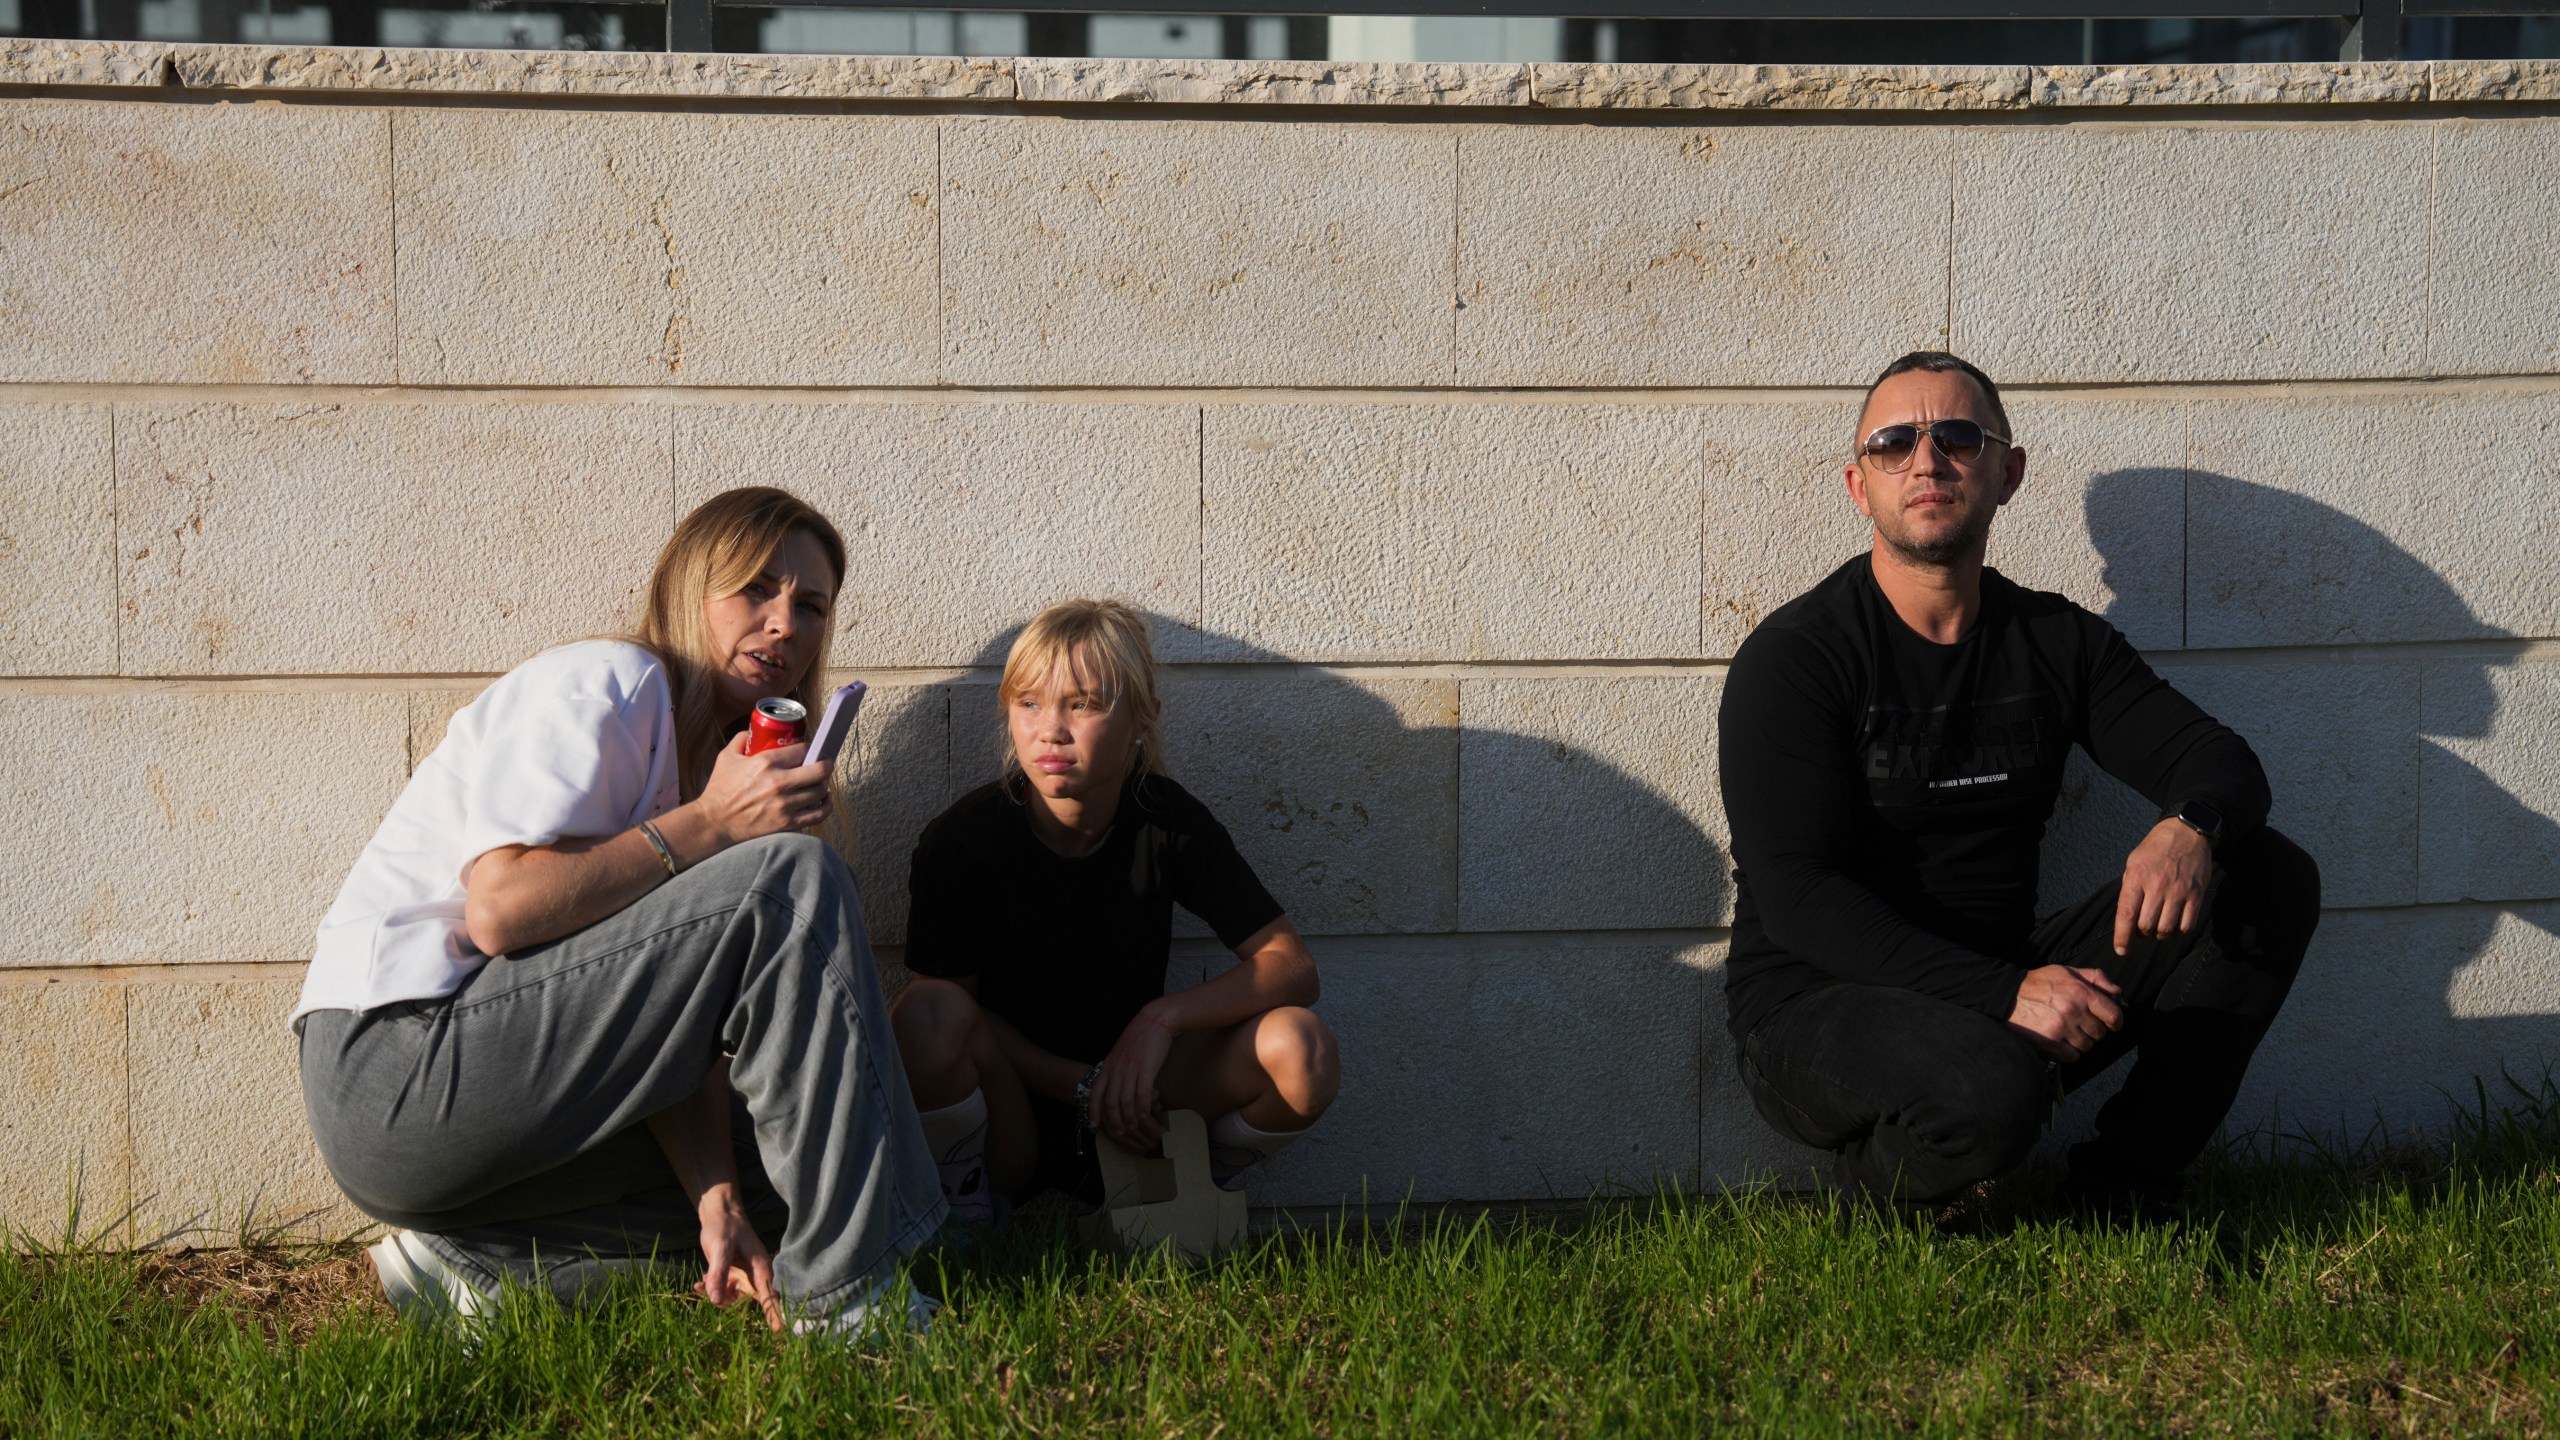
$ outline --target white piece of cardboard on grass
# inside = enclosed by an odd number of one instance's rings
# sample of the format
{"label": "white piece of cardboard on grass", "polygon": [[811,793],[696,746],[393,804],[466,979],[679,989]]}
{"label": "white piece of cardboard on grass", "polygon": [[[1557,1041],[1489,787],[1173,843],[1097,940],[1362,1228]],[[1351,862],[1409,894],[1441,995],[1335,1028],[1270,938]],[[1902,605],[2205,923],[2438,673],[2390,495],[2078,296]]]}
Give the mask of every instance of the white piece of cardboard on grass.
{"label": "white piece of cardboard on grass", "polygon": [[1207,1261],[1244,1235],[1248,1202],[1243,1190],[1222,1190],[1213,1180],[1205,1123],[1197,1112],[1176,1109],[1166,1115],[1161,1158],[1134,1155],[1101,1134],[1094,1135],[1105,1197],[1102,1208],[1085,1220],[1088,1236],[1113,1239],[1135,1251],[1169,1244],[1188,1261]]}

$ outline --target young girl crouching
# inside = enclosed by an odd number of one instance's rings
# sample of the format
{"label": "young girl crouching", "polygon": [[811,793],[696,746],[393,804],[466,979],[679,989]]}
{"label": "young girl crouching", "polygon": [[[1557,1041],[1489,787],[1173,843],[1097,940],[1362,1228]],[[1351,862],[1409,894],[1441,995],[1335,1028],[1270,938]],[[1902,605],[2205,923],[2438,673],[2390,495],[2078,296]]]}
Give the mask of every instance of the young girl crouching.
{"label": "young girl crouching", "polygon": [[[908,965],[917,977],[893,1007],[893,1029],[947,1196],[959,1217],[992,1220],[997,1194],[1018,1199],[1051,1187],[1097,1203],[1100,1177],[1088,1126],[1140,1155],[1156,1150],[1167,1109],[1192,1109],[1207,1118],[1215,1174],[1223,1186],[1306,1131],[1333,1101],[1339,1082],[1334,1036],[1314,1013],[1318,970],[1301,937],[1208,809],[1162,772],[1154,659],[1144,621],[1118,602],[1073,599],[1043,611],[1012,645],[998,691],[1009,735],[1004,776],[961,798],[926,828],[912,857]],[[1166,994],[1173,905],[1200,917],[1243,962],[1211,980]]]}

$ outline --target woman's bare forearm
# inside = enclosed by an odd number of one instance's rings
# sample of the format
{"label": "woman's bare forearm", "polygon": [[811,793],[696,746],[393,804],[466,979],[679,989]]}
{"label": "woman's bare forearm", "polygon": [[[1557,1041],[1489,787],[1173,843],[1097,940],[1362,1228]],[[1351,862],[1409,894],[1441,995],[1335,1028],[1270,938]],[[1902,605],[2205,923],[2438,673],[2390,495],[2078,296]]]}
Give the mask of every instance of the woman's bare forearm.
{"label": "woman's bare forearm", "polygon": [[[566,840],[542,847],[508,846],[489,851],[474,862],[466,886],[466,928],[476,948],[486,955],[501,955],[560,938],[616,914],[671,877],[655,849],[636,828],[608,838]],[[710,857],[724,847],[694,806],[680,806],[653,822],[682,867]]]}
{"label": "woman's bare forearm", "polygon": [[738,1178],[733,1148],[728,1056],[716,1059],[697,1091],[676,1105],[648,1117],[646,1124],[676,1173],[690,1201],[699,1206],[705,1194],[721,1186],[734,1187]]}

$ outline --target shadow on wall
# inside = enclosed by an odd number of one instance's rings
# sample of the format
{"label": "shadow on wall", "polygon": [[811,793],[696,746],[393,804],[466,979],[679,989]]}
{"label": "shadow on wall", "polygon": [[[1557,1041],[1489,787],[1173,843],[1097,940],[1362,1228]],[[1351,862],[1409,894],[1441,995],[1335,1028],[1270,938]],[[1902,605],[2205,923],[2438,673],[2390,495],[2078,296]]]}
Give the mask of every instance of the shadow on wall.
{"label": "shadow on wall", "polygon": [[[1719,970],[1730,888],[1711,782],[1716,676],[1349,679],[1155,616],[1160,652],[1216,655],[1225,663],[1168,668],[1164,692],[1167,768],[1224,822],[1257,872],[1311,939],[1325,976],[1321,1011],[1342,1039],[1347,1085],[1333,1114],[1254,1188],[1257,1204],[1552,1198],[1702,1181],[1718,1179],[1787,1160],[1742,1100],[1726,1051]],[[867,854],[861,867],[882,941],[903,941],[905,863],[918,830],[947,801],[996,776],[1001,750],[993,684],[945,686],[946,702],[883,706],[849,786]],[[1233,962],[1203,928],[1179,913],[1170,985],[1192,984]],[[1007,631],[979,648],[976,665],[999,669],[1013,639]],[[942,759],[939,785],[915,783]]]}
{"label": "shadow on wall", "polygon": [[[2468,652],[2438,646],[2410,659],[2374,654],[2253,659],[2205,653],[2165,661],[2163,674],[2250,740],[2271,773],[2274,822],[2322,861],[2328,913],[2286,1010],[2262,1050],[2230,1119],[2232,1132],[2405,1136],[2440,1125],[2447,1101],[2472,1104],[2475,1076],[2495,1087],[2502,1068],[2533,1082],[2560,1060],[2560,906],[2549,857],[2560,856],[2560,827],[2443,742],[2486,741],[2499,733],[2500,672],[2515,662],[2494,643],[2515,638],[2480,619],[2444,579],[2373,526],[2313,499],[2207,471],[2183,475],[2190,524],[2236,522],[2266,547],[2256,564],[2186,588],[2191,644],[2203,610],[2269,631],[2268,643],[2350,644],[2418,638],[2491,641]],[[2047,839],[2047,909],[2112,878],[2153,813],[2140,797],[2082,764]],[[2142,562],[2132,543],[2155,519],[2141,509],[2162,491],[2162,471],[2122,470],[2094,479],[2085,514],[2115,595],[2140,589],[2120,568]],[[2061,1129],[2080,1134],[2123,1067],[2072,1104]],[[2545,751],[2547,734],[2510,741]]]}

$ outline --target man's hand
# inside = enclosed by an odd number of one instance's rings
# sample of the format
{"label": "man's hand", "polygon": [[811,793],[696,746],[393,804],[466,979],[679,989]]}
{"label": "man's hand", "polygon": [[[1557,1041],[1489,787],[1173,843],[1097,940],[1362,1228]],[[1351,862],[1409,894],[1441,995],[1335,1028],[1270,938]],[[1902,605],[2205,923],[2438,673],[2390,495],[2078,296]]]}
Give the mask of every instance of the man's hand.
{"label": "man's hand", "polygon": [[1090,1104],[1093,1127],[1133,1153],[1146,1154],[1159,1146],[1164,1132],[1156,1081],[1170,1050],[1176,1032],[1149,1007],[1132,1019],[1103,1062],[1091,1086]]}
{"label": "man's hand", "polygon": [[2195,830],[2174,817],[2160,821],[2127,859],[2113,933],[2113,951],[2124,956],[2135,934],[2157,940],[2194,933],[2203,919],[2205,897],[2212,870],[2211,844]]}
{"label": "man's hand", "polygon": [[2115,998],[2119,988],[2103,971],[2093,968],[2076,968],[2055,964],[2027,972],[2007,1023],[2051,1058],[2066,1062],[2075,1060],[2123,1022],[2123,1012]]}
{"label": "man's hand", "polygon": [[705,1191],[697,1205],[707,1272],[696,1288],[714,1305],[725,1305],[751,1299],[760,1305],[769,1328],[777,1332],[783,1328],[783,1315],[773,1279],[772,1263],[768,1250],[745,1215],[735,1184],[716,1184]]}

